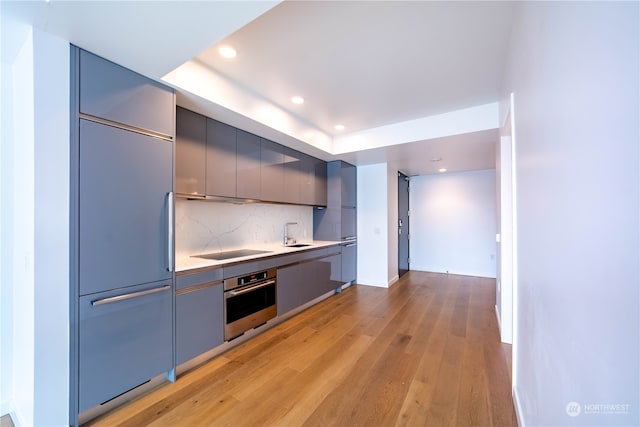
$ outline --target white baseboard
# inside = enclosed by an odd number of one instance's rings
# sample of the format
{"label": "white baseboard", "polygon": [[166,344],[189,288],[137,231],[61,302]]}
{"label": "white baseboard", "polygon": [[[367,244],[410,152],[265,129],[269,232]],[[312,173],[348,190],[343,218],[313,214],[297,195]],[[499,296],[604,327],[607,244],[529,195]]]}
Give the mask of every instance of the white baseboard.
{"label": "white baseboard", "polygon": [[443,270],[432,268],[433,267],[422,266],[411,264],[411,271],[417,271],[428,272],[446,274],[466,276],[473,277],[479,277],[483,278],[496,279],[496,275],[484,272],[463,272],[451,270]]}
{"label": "white baseboard", "polygon": [[518,425],[520,427],[526,427],[526,425],[524,421],[524,417],[522,412],[522,408],[520,402],[519,395],[516,387],[512,387],[512,394],[515,412],[516,414]]}
{"label": "white baseboard", "polygon": [[9,400],[4,400],[0,401],[0,416],[8,415],[11,411],[12,410],[12,406]]}
{"label": "white baseboard", "polygon": [[394,284],[399,281],[399,277],[400,276],[396,275],[388,282],[388,287],[390,287]]}

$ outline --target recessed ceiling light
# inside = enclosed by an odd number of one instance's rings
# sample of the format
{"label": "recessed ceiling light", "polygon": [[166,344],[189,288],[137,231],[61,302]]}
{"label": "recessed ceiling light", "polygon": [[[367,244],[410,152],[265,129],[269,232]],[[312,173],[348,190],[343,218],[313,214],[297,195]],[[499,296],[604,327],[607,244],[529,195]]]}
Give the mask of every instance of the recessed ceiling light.
{"label": "recessed ceiling light", "polygon": [[291,98],[291,102],[295,104],[299,105],[304,103],[304,98],[303,98],[300,96],[294,96]]}
{"label": "recessed ceiling light", "polygon": [[433,162],[437,162],[442,161],[442,158],[440,157],[436,157],[429,159]]}
{"label": "recessed ceiling light", "polygon": [[218,51],[220,55],[226,58],[230,59],[236,57],[237,52],[236,51],[236,50],[229,46],[221,46]]}
{"label": "recessed ceiling light", "polygon": [[341,131],[345,129],[345,126],[341,124],[337,124],[336,126],[335,124],[335,129],[339,131]]}
{"label": "recessed ceiling light", "polygon": [[438,171],[441,173],[447,172],[447,169],[445,168],[440,168]]}

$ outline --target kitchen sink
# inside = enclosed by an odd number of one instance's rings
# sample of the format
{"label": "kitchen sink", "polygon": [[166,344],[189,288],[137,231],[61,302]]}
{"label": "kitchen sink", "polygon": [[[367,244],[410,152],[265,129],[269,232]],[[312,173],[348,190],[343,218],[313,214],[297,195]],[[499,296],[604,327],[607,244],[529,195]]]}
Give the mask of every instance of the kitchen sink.
{"label": "kitchen sink", "polygon": [[240,250],[235,250],[219,252],[199,255],[194,255],[191,257],[203,258],[213,260],[224,260],[241,257],[270,253],[271,251],[248,249],[238,249]]}
{"label": "kitchen sink", "polygon": [[287,247],[299,248],[304,247],[312,246],[311,244],[307,244],[299,243],[297,244],[287,245]]}

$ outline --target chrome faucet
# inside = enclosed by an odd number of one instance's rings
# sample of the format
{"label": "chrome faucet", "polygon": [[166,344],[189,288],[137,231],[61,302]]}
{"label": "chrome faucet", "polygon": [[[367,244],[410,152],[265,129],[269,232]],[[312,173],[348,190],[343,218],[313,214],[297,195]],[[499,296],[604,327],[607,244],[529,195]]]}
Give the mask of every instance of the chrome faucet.
{"label": "chrome faucet", "polygon": [[288,226],[291,225],[295,225],[298,223],[296,222],[288,222],[284,224],[283,235],[283,245],[286,246],[290,244],[291,243],[295,243],[295,240],[289,238],[288,235]]}

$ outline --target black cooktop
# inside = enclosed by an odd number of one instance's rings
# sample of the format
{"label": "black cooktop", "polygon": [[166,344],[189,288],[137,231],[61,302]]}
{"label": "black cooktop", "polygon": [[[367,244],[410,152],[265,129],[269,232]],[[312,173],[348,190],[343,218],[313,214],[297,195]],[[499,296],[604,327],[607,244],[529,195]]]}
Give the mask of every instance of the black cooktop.
{"label": "black cooktop", "polygon": [[268,253],[271,251],[260,250],[246,249],[239,249],[237,250],[225,251],[213,253],[192,256],[192,257],[203,258],[213,260],[225,260],[235,258]]}

